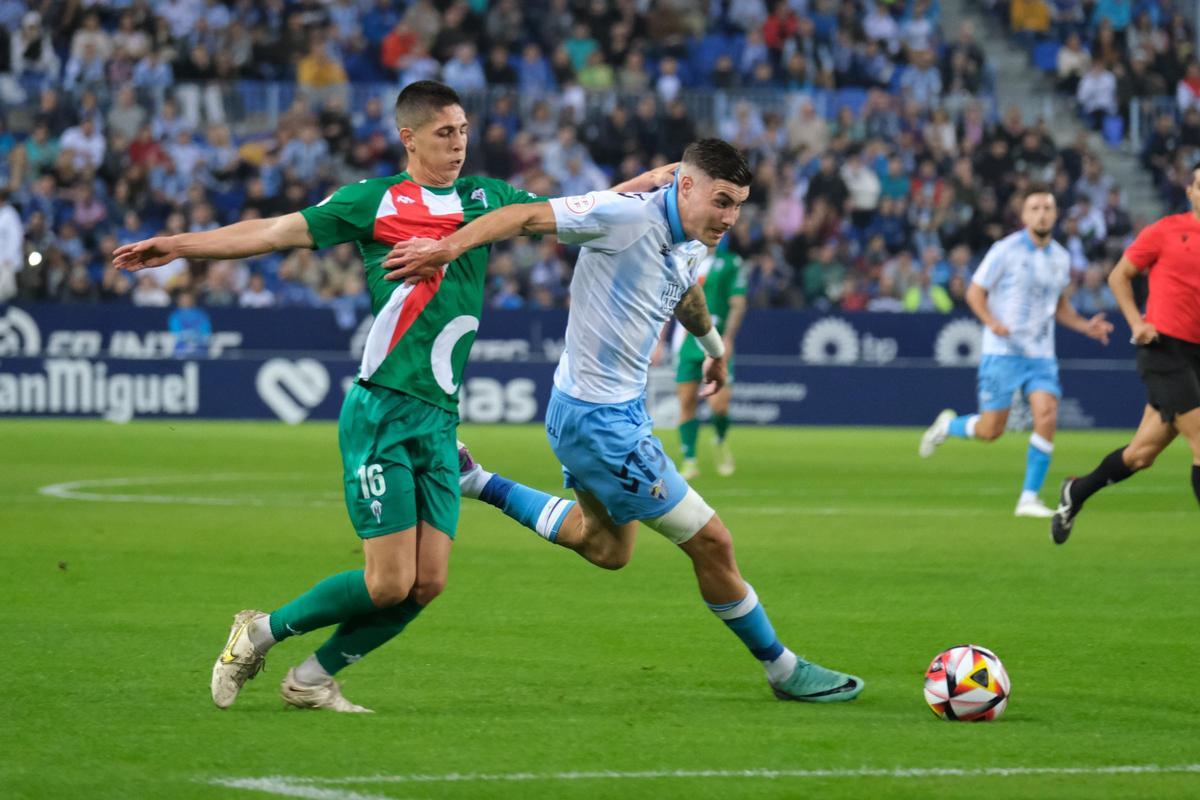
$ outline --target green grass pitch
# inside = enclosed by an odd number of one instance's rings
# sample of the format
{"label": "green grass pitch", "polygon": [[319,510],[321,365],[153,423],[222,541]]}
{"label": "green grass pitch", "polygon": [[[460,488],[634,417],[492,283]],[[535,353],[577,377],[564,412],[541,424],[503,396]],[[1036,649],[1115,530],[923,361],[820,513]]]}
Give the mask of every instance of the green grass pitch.
{"label": "green grass pitch", "polygon": [[[404,635],[342,674],[346,696],[378,711],[368,717],[285,710],[276,691],[282,674],[320,643],[319,633],[282,644],[231,710],[216,710],[208,696],[209,672],[234,612],[244,607],[273,608],[329,573],[362,565],[359,545],[340,504],[340,464],[333,425],[0,421],[0,614],[4,635],[4,700],[0,718],[0,796],[7,798],[424,798],[663,798],[919,797],[966,792],[989,797],[1200,797],[1200,699],[1196,681],[1200,624],[1200,517],[1188,483],[1189,453],[1177,442],[1149,472],[1094,498],[1065,547],[1051,545],[1046,522],[1012,518],[1027,437],[1013,435],[989,446],[951,441],[929,462],[917,459],[914,429],[734,429],[737,475],[694,482],[733,530],[740,563],[786,644],[820,662],[864,676],[867,691],[851,705],[814,706],[774,701],[756,663],[701,603],[686,558],[645,528],[629,568],[607,573],[539,539],[488,506],[466,501],[446,592]],[[1015,687],[1006,717],[994,724],[941,723],[922,704],[922,672],[939,649],[968,640],[996,650]],[[559,470],[539,428],[463,426],[482,464],[555,492]],[[1045,498],[1067,472],[1087,470],[1130,432],[1061,434]],[[217,780],[264,779],[231,787]]]}

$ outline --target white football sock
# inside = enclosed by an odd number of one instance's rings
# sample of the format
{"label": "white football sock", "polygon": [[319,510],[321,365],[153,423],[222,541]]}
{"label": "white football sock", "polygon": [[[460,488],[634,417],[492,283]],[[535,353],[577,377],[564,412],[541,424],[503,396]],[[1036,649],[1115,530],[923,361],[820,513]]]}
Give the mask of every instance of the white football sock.
{"label": "white football sock", "polygon": [[251,642],[255,649],[261,653],[265,653],[273,646],[277,643],[271,632],[268,615],[256,619],[251,622],[247,628],[247,632]]}
{"label": "white football sock", "polygon": [[294,673],[295,680],[303,685],[312,686],[322,685],[329,682],[333,677],[321,666],[315,654],[309,656],[304,662],[295,668]]}
{"label": "white football sock", "polygon": [[767,673],[768,681],[772,684],[778,684],[790,677],[798,662],[797,656],[791,651],[785,647],[780,655],[774,661],[762,662]]}
{"label": "white football sock", "polygon": [[476,469],[464,476],[460,477],[460,487],[461,495],[468,498],[477,499],[488,482],[493,477],[494,473],[487,471],[477,464]]}
{"label": "white football sock", "polygon": [[1018,501],[1023,504],[1027,502],[1034,502],[1040,500],[1038,493],[1030,490],[1023,490]]}

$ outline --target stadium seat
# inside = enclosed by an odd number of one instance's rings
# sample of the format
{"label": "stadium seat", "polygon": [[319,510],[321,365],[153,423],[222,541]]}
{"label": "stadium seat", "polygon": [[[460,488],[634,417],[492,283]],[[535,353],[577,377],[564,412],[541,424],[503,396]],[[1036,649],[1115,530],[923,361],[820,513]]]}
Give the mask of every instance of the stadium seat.
{"label": "stadium seat", "polygon": [[1107,115],[1103,121],[1101,130],[1104,141],[1111,147],[1118,147],[1124,141],[1125,125],[1123,118],[1118,115]]}
{"label": "stadium seat", "polygon": [[1060,45],[1057,41],[1042,41],[1035,45],[1032,51],[1031,58],[1033,65],[1040,70],[1044,72],[1054,72],[1057,68],[1057,56]]}
{"label": "stadium seat", "polygon": [[831,113],[835,114],[843,107],[849,107],[857,117],[862,107],[865,103],[867,95],[867,90],[859,87],[851,87],[838,90],[836,102],[836,108],[831,108]]}

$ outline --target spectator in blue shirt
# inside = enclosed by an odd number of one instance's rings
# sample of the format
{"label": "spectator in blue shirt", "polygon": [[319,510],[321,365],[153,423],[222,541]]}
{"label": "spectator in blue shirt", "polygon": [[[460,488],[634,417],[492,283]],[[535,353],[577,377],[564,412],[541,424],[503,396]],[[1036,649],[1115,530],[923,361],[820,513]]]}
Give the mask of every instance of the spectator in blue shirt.
{"label": "spectator in blue shirt", "polygon": [[175,338],[174,352],[175,358],[193,358],[206,356],[212,332],[211,320],[204,310],[196,307],[194,295],[189,291],[183,291],[178,298],[178,306],[171,314],[168,321],[168,328]]}

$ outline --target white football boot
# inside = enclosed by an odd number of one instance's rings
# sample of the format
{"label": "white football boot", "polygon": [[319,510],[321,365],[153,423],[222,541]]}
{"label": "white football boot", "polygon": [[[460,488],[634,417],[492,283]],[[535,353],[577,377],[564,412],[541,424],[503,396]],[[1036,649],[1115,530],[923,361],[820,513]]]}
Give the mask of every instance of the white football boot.
{"label": "white football boot", "polygon": [[1055,511],[1044,504],[1041,499],[1036,498],[1019,500],[1014,512],[1014,515],[1018,517],[1037,518],[1049,518],[1054,517]]}
{"label": "white football boot", "polygon": [[226,644],[214,664],[211,680],[211,693],[214,703],[222,709],[232,705],[244,684],[258,674],[265,667],[265,653],[256,649],[250,641],[249,626],[255,620],[269,615],[257,610],[243,610],[236,615]]}
{"label": "white football boot", "polygon": [[294,707],[305,709],[327,709],[339,712],[352,713],[375,713],[371,710],[348,701],[342,694],[339,685],[331,677],[327,682],[311,685],[299,683],[295,678],[295,668],[289,670],[281,684],[281,694],[285,702]]}
{"label": "white football boot", "polygon": [[728,477],[733,475],[735,470],[735,461],[730,447],[728,442],[722,441],[715,441],[716,471],[719,476],[724,477]]}
{"label": "white football boot", "polygon": [[684,458],[681,463],[679,470],[681,476],[684,480],[689,481],[696,479],[700,474],[700,470],[696,459],[692,458]]}
{"label": "white football boot", "polygon": [[941,412],[922,436],[918,450],[920,457],[925,458],[931,457],[939,445],[945,442],[949,434],[949,424],[956,416],[955,410],[947,409]]}

